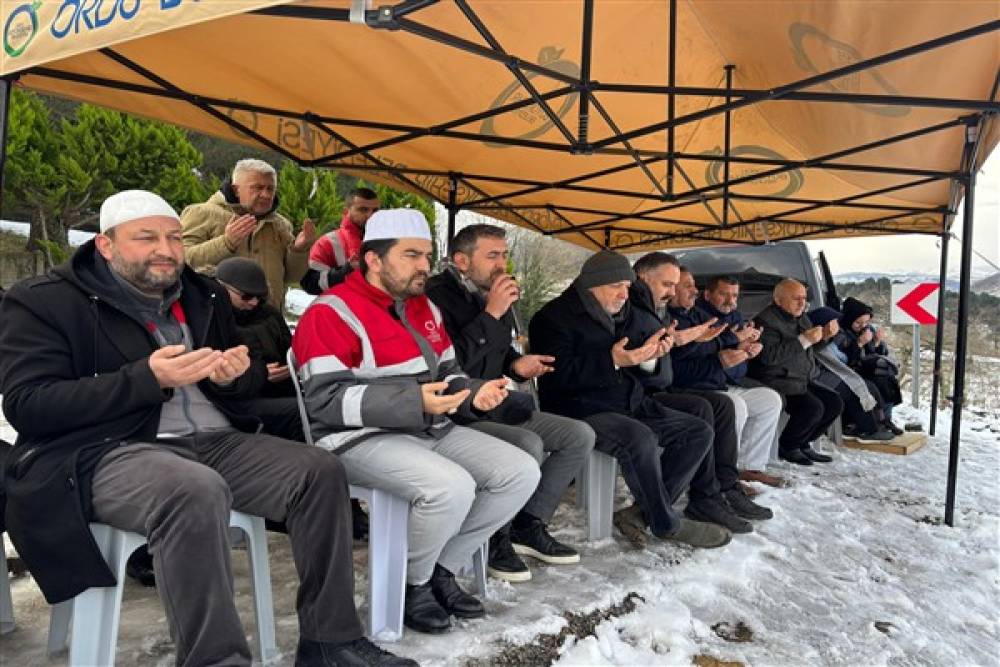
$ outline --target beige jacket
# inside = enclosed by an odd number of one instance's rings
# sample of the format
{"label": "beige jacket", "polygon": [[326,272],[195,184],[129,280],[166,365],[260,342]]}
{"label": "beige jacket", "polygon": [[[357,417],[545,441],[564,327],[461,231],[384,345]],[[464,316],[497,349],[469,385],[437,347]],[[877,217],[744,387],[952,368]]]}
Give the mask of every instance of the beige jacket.
{"label": "beige jacket", "polygon": [[207,202],[188,206],[182,211],[181,220],[186,259],[187,264],[198,271],[212,268],[226,258],[236,256],[247,257],[257,262],[264,270],[270,292],[269,299],[271,304],[283,311],[285,292],[288,283],[297,283],[304,275],[308,267],[309,247],[302,251],[296,251],[290,248],[295,238],[291,222],[276,212],[272,212],[260,220],[255,231],[234,250],[229,249],[224,236],[225,227],[235,214],[234,204],[228,203],[221,192],[216,192]]}

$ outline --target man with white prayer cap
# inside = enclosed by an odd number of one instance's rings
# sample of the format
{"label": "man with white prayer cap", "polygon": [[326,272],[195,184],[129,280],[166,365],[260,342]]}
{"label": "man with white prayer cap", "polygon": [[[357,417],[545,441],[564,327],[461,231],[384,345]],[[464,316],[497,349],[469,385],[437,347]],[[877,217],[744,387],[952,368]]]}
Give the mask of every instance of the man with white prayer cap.
{"label": "man with white prayer cap", "polygon": [[439,309],[424,294],[432,256],[432,239],[427,221],[419,211],[408,209],[379,210],[367,221],[357,270],[317,298],[302,317],[296,329],[292,346],[316,445],[336,452],[346,469],[349,483],[385,490],[409,501],[407,585],[404,612],[405,626],[421,632],[438,633],[449,630],[451,618],[477,618],[486,614],[480,600],[460,589],[454,576],[499,527],[507,523],[534,492],[541,474],[534,458],[500,439],[455,424],[447,415],[459,413],[472,420],[498,407],[507,398],[506,378],[488,381],[468,378],[459,366]]}

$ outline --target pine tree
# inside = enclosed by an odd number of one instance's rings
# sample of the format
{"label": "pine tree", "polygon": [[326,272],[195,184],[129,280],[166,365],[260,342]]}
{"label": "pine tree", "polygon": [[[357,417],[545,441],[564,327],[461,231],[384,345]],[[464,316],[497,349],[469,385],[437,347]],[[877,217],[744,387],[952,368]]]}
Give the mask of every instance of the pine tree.
{"label": "pine tree", "polygon": [[291,221],[298,231],[304,219],[309,218],[314,222],[320,234],[336,226],[339,222],[344,204],[337,191],[337,176],[335,172],[317,169],[305,170],[290,162],[285,162],[281,168],[278,179],[279,212]]}

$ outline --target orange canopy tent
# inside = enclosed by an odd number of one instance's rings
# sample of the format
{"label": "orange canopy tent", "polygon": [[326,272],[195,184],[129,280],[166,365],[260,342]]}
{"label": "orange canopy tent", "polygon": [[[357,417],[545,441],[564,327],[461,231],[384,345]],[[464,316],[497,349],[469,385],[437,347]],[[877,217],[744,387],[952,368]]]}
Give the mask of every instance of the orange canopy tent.
{"label": "orange canopy tent", "polygon": [[[723,242],[754,244],[783,239],[914,233],[940,236],[946,248],[952,218],[963,193],[966,199],[947,522],[952,523],[965,357],[975,171],[1000,140],[1000,4],[995,0],[733,0],[399,0],[373,9],[370,0],[0,0],[0,168],[11,84],[161,120],[209,134],[271,148],[304,165],[336,168],[432,197],[448,206],[451,231],[457,210],[477,211],[584,246],[629,251]],[[943,333],[938,329],[934,396]]]}
{"label": "orange canopy tent", "polygon": [[[942,234],[957,203],[962,179],[997,144],[997,77],[1000,60],[1000,2],[987,1],[711,1],[408,0],[372,10],[361,0],[2,0],[3,56],[0,74],[25,87],[158,119],[203,132],[272,148],[305,165],[338,168],[430,196],[454,209],[474,210],[588,247],[607,246],[625,251],[711,242],[752,243],[788,238],[905,233]],[[981,148],[962,162],[969,131]]]}

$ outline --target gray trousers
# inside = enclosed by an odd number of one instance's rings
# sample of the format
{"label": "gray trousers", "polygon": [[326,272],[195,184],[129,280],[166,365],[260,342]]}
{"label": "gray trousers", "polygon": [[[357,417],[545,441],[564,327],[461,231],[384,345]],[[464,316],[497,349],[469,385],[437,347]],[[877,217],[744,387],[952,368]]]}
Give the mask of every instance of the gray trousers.
{"label": "gray trousers", "polygon": [[443,438],[437,439],[399,434],[381,434],[370,437],[339,455],[350,483],[382,489],[410,501],[407,582],[421,585],[429,580],[436,562],[455,574],[471,561],[471,555],[501,526],[508,522],[534,492],[540,477],[539,467],[531,457],[503,441],[471,429],[455,425]]}
{"label": "gray trousers", "polygon": [[548,524],[572,480],[576,478],[593,449],[596,437],[593,428],[583,421],[535,410],[529,420],[519,425],[513,426],[490,421],[473,422],[469,427],[501,439],[517,447],[532,456],[540,466],[541,478],[537,489],[522,510]]}
{"label": "gray trousers", "polygon": [[175,444],[132,444],[111,451],[99,463],[92,482],[94,520],[146,536],[156,572],[157,586],[176,648],[178,665],[250,665],[251,655],[235,606],[228,534],[230,508],[286,524],[300,582],[297,600],[300,638],[339,643],[361,637],[364,633],[354,605],[351,514],[345,471],[336,456],[319,449],[269,436],[226,431],[194,435]]}

